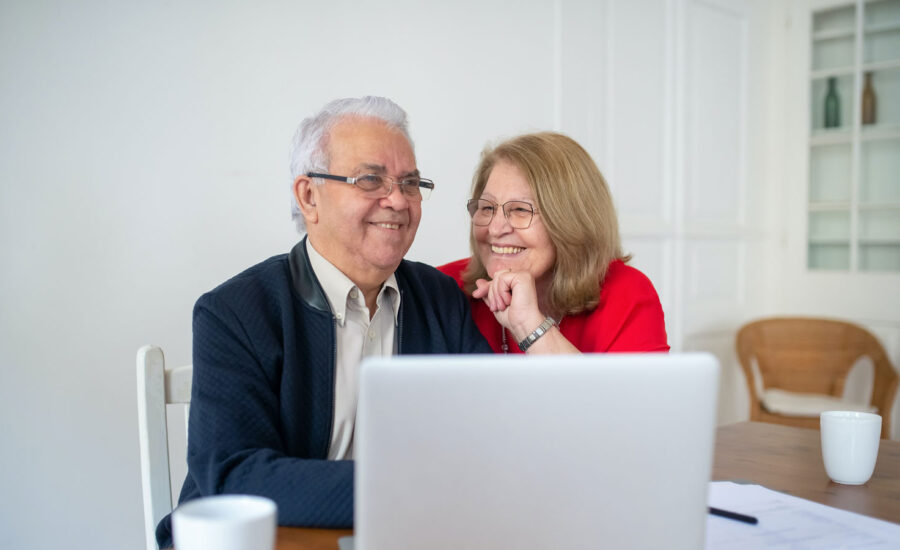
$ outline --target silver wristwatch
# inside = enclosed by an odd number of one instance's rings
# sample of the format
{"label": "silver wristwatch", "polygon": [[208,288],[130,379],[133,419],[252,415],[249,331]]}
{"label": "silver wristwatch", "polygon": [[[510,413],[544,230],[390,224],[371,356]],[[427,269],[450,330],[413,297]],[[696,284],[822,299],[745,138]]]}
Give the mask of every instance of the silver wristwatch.
{"label": "silver wristwatch", "polygon": [[555,320],[548,316],[536,329],[520,342],[518,342],[518,347],[523,353],[551,328],[557,324]]}

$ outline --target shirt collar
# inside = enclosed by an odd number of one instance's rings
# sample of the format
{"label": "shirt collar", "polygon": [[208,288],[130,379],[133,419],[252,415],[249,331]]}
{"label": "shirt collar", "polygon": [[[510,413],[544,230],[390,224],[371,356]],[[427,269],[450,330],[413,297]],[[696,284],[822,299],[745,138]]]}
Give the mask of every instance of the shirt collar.
{"label": "shirt collar", "polygon": [[[365,309],[364,297],[362,293],[353,281],[320,254],[307,239],[306,247],[311,266],[325,294],[334,315],[339,325],[343,326],[346,318],[346,311],[348,300],[357,301]],[[379,308],[384,305],[384,301],[389,295],[395,324],[398,322],[400,299],[399,287],[393,272],[383,284],[376,302]]]}

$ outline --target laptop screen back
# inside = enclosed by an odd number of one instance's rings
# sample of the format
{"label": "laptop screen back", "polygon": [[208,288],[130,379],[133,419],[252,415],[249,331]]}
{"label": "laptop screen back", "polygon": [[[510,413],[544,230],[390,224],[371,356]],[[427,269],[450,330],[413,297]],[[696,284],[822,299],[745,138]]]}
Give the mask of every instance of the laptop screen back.
{"label": "laptop screen back", "polygon": [[708,354],[606,354],[559,356],[430,356],[374,358],[363,364],[356,435],[355,550],[490,549],[702,548],[715,427],[718,363]]}

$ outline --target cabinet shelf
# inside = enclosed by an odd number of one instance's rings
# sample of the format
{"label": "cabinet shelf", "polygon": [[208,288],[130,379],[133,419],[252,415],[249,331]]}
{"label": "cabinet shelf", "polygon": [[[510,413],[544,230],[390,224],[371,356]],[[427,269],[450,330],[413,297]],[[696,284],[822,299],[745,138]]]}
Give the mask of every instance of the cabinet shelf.
{"label": "cabinet shelf", "polygon": [[819,31],[813,33],[813,41],[817,42],[852,37],[855,33],[855,27],[847,27],[845,28],[831,29]]}
{"label": "cabinet shelf", "polygon": [[[833,68],[817,69],[810,72],[810,79],[814,81],[834,77],[846,76],[855,74],[855,67],[851,66],[842,66]],[[882,61],[863,63],[862,68],[863,72],[888,70],[900,68],[900,59],[891,59]]]}
{"label": "cabinet shelf", "polygon": [[850,144],[852,136],[849,128],[837,128],[835,129],[817,129],[813,131],[810,137],[810,145],[814,147],[816,146]]}
{"label": "cabinet shelf", "polygon": [[[852,37],[855,35],[855,27],[844,27],[842,28],[829,29],[814,32],[812,36],[813,41],[817,42]],[[892,21],[866,25],[863,30],[864,34],[869,35],[895,31],[900,31],[900,21]]]}
{"label": "cabinet shelf", "polygon": [[844,246],[849,247],[850,242],[848,238],[809,238],[809,244],[813,246]]}
{"label": "cabinet shelf", "polygon": [[[810,139],[810,146],[814,147],[832,145],[849,144],[852,142],[853,136],[850,129],[846,127],[841,128],[823,129],[815,129],[811,132]],[[861,126],[860,140],[865,141],[875,141],[900,139],[900,125],[894,124],[875,124]]]}
{"label": "cabinet shelf", "polygon": [[860,139],[864,141],[870,141],[889,140],[900,139],[900,125],[894,124],[877,124],[862,126]]}
{"label": "cabinet shelf", "polygon": [[900,31],[900,21],[893,21],[889,22],[870,24],[864,28],[864,33],[867,35],[879,34],[880,33],[896,31]]}
{"label": "cabinet shelf", "polygon": [[[824,212],[845,211],[849,210],[851,206],[848,201],[833,201],[831,202],[810,202],[808,205],[810,212]],[[897,210],[900,216],[900,203],[861,203],[857,205],[860,211],[886,211]]]}
{"label": "cabinet shelf", "polygon": [[[885,211],[896,210],[900,211],[900,203],[862,203],[858,205],[860,210],[873,211]],[[900,215],[900,212],[897,213]]]}
{"label": "cabinet shelf", "polygon": [[[810,212],[847,212],[850,208],[850,203],[845,201],[837,201],[833,202],[810,202],[808,205]],[[857,208],[861,211],[873,212],[897,210],[900,217],[900,203],[860,203]]]}
{"label": "cabinet shelf", "polygon": [[879,247],[900,247],[900,239],[862,239],[858,241],[860,246]]}
{"label": "cabinet shelf", "polygon": [[831,77],[838,77],[842,76],[853,75],[855,71],[854,66],[844,66],[835,68],[819,69],[811,71],[810,76],[811,80],[819,80]]}
{"label": "cabinet shelf", "polygon": [[833,202],[809,202],[809,208],[810,212],[823,212],[846,211],[850,210],[850,203],[846,201],[835,201]]}
{"label": "cabinet shelf", "polygon": [[[886,70],[900,68],[900,59],[891,59],[889,60],[874,62],[865,63],[862,65],[862,69],[864,72]],[[852,69],[849,71],[852,73]]]}

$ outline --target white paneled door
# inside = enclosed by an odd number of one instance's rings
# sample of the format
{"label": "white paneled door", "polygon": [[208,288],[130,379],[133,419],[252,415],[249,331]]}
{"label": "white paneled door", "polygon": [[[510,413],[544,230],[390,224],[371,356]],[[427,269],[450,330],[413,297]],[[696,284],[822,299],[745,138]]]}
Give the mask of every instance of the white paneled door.
{"label": "white paneled door", "polygon": [[[594,156],[611,185],[619,213],[625,249],[634,255],[633,264],[652,278],[663,303],[672,350],[707,349],[717,354],[723,365],[720,422],[739,420],[747,416],[746,389],[732,350],[735,330],[742,324],[772,307],[762,296],[768,296],[764,254],[772,248],[771,218],[756,215],[765,208],[768,187],[748,188],[765,163],[760,149],[747,146],[760,129],[749,122],[763,117],[766,95],[760,91],[767,81],[756,74],[764,72],[766,8],[743,0],[608,0],[604,2],[561,2],[560,129],[578,139]],[[589,59],[572,60],[570,56],[593,56]],[[582,67],[593,67],[587,75]]]}

